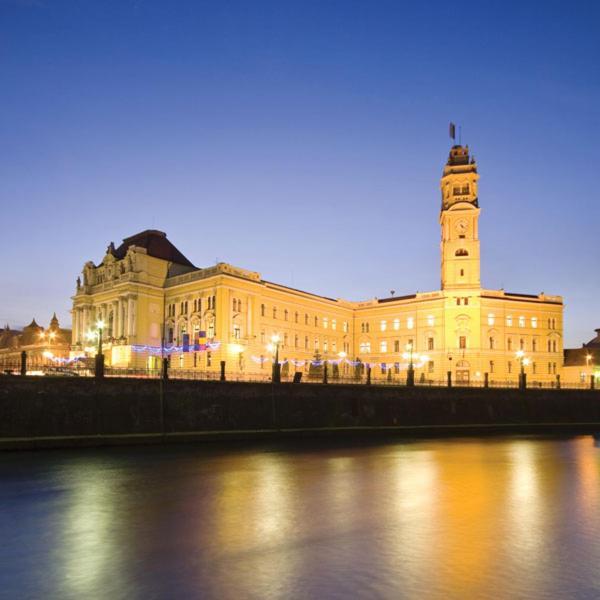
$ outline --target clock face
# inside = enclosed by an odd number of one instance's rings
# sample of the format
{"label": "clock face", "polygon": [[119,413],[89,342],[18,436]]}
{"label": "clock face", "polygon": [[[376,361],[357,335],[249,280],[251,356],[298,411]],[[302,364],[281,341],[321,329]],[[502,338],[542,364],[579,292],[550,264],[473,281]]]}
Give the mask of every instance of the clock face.
{"label": "clock face", "polygon": [[466,219],[461,219],[456,222],[455,227],[457,232],[462,234],[466,232],[468,228],[468,223]]}

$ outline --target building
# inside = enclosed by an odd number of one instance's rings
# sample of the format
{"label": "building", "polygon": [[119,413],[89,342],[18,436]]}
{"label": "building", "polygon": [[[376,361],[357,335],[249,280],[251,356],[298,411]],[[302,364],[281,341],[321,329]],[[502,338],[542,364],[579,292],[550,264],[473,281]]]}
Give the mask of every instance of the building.
{"label": "building", "polygon": [[578,383],[588,385],[592,382],[590,380],[593,376],[596,382],[600,382],[600,329],[595,329],[596,336],[588,342],[583,344],[581,348],[569,349],[564,349],[564,359],[563,378],[566,383]]}
{"label": "building", "polygon": [[117,249],[111,242],[101,264],[86,263],[73,300],[73,354],[94,353],[88,334],[98,319],[103,319],[107,365],[157,367],[164,348],[171,357],[171,368],[206,370],[217,369],[223,359],[229,372],[268,373],[271,356],[266,346],[274,333],[282,339],[278,355],[283,362],[283,373],[299,370],[309,371],[311,361],[330,360],[334,374],[358,376],[366,363],[372,367],[373,377],[402,380],[411,361],[416,370],[417,380],[445,380],[449,371],[458,383],[489,378],[491,383],[516,382],[522,366],[532,381],[553,382],[562,370],[563,301],[559,295],[513,293],[481,288],[480,263],[478,171],[467,146],[452,146],[441,180],[441,290],[355,302],[319,296],[264,280],[259,274],[223,262],[205,269],[194,266],[161,232],[150,230],[125,239]]}
{"label": "building", "polygon": [[55,366],[69,358],[71,343],[71,330],[60,327],[55,313],[46,329],[36,323],[35,319],[28,325],[21,330],[11,329],[8,324],[0,332],[0,368],[1,372],[10,371],[20,371],[21,353],[25,350],[27,358],[27,366],[30,371],[50,366]]}

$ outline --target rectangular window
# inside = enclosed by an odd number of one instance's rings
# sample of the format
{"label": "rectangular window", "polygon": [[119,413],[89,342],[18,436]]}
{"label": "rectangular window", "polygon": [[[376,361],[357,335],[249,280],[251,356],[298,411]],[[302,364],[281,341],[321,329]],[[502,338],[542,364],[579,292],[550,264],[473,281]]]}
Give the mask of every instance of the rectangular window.
{"label": "rectangular window", "polygon": [[460,336],[459,339],[459,349],[466,349],[466,336]]}
{"label": "rectangular window", "polygon": [[433,373],[434,369],[434,361],[429,361],[428,364],[428,371],[429,373]]}
{"label": "rectangular window", "polygon": [[513,319],[511,315],[508,315],[506,318],[506,325],[510,327],[513,325]]}
{"label": "rectangular window", "polygon": [[328,319],[327,317],[323,317],[323,328],[326,329],[328,328],[329,324]]}
{"label": "rectangular window", "polygon": [[519,319],[519,327],[525,327],[525,318],[524,316],[520,316]]}
{"label": "rectangular window", "polygon": [[394,352],[396,353],[400,352],[400,342],[399,340],[395,340],[394,343]]}
{"label": "rectangular window", "polygon": [[381,320],[380,325],[380,330],[382,331],[386,331],[387,327],[387,322],[385,320]]}
{"label": "rectangular window", "polygon": [[394,362],[394,372],[395,374],[399,374],[400,370],[400,363],[396,362],[395,364]]}
{"label": "rectangular window", "polygon": [[507,366],[507,370],[510,375],[512,372],[512,362],[510,361],[508,361]]}
{"label": "rectangular window", "polygon": [[387,370],[387,364],[385,363],[381,363],[381,370],[382,374],[385,374]]}
{"label": "rectangular window", "polygon": [[494,369],[495,365],[494,366],[494,361],[489,361],[489,371],[490,373],[494,373]]}
{"label": "rectangular window", "polygon": [[427,320],[427,322],[428,326],[433,327],[435,323],[435,320],[433,315],[428,315]]}
{"label": "rectangular window", "polygon": [[343,323],[343,331],[344,333],[348,333],[348,323],[349,322],[345,321]]}
{"label": "rectangular window", "polygon": [[495,323],[495,315],[491,313],[489,313],[487,318],[487,322],[489,326],[493,326]]}
{"label": "rectangular window", "polygon": [[380,352],[384,353],[387,352],[387,341],[381,341],[380,344]]}
{"label": "rectangular window", "polygon": [[324,353],[328,353],[328,341],[326,338],[323,343],[323,349]]}
{"label": "rectangular window", "polygon": [[394,330],[399,330],[400,326],[400,321],[397,317],[393,322],[393,326]]}
{"label": "rectangular window", "polygon": [[414,325],[414,318],[412,317],[408,317],[407,322],[407,328],[409,329],[413,329]]}
{"label": "rectangular window", "polygon": [[332,319],[331,325],[331,329],[334,330],[336,330],[337,324],[336,319]]}
{"label": "rectangular window", "polygon": [[239,325],[234,325],[233,330],[233,335],[234,339],[240,339],[241,337],[241,329]]}
{"label": "rectangular window", "polygon": [[428,339],[427,346],[428,350],[434,350],[434,339],[433,337],[429,337]]}
{"label": "rectangular window", "polygon": [[537,328],[538,324],[538,320],[537,317],[531,317],[531,327],[533,328]]}
{"label": "rectangular window", "polygon": [[359,346],[360,353],[366,353],[370,352],[370,343],[368,342],[361,342]]}

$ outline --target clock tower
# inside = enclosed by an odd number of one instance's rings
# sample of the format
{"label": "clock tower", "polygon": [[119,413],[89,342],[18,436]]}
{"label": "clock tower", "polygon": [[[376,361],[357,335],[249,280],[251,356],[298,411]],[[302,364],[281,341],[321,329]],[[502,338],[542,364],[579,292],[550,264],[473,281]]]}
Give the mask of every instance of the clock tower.
{"label": "clock tower", "polygon": [[469,156],[469,146],[454,145],[451,149],[441,180],[442,203],[440,216],[441,234],[441,286],[442,290],[480,288],[480,246],[478,234],[478,221],[479,213],[477,183],[479,176],[474,158]]}

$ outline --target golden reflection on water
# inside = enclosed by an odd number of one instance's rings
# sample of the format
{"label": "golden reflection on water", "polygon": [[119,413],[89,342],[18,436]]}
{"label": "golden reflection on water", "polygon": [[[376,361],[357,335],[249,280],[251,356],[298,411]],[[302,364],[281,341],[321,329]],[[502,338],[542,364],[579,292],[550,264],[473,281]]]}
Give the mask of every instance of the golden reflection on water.
{"label": "golden reflection on water", "polygon": [[[55,547],[48,555],[36,551],[35,528],[27,539],[29,573],[39,574],[24,597],[95,597],[310,598],[444,598],[600,598],[600,452],[587,437],[567,439],[532,439],[444,440],[372,445],[299,445],[261,450],[154,449],[154,454],[138,449],[55,467],[65,493],[49,503],[42,517],[58,528]],[[0,558],[4,572],[19,574],[10,554]],[[19,541],[19,530],[12,536],[3,529],[9,547]],[[27,505],[15,503],[17,513]]]}

